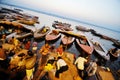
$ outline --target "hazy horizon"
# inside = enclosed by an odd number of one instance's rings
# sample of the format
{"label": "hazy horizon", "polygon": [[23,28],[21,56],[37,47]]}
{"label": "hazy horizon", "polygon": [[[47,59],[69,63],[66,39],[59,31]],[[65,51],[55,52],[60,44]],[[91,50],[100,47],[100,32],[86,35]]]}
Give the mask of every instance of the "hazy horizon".
{"label": "hazy horizon", "polygon": [[89,0],[91,1],[87,0],[68,0],[70,1],[66,0],[58,0],[60,1],[54,0],[47,1],[39,0],[28,0],[30,1],[24,0],[3,0],[0,2],[10,4],[23,7],[29,8],[40,11],[46,12],[52,14],[59,15],[57,16],[62,16],[64,17],[73,19],[79,21],[90,23],[96,25],[102,26],[106,28],[108,28],[119,31],[120,32],[120,2],[119,0]]}

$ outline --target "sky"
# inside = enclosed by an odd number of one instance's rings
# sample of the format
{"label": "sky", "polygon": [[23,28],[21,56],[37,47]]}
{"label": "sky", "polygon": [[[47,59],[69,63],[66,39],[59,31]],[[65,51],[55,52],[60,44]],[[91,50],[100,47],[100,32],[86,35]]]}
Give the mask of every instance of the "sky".
{"label": "sky", "polygon": [[100,26],[104,26],[105,28],[105,26],[109,28],[115,28],[115,29],[120,31],[120,0],[5,0],[1,1],[6,3],[20,6],[34,9],[53,14],[59,15],[65,17],[74,19],[80,21],[88,22],[94,24],[96,24]]}

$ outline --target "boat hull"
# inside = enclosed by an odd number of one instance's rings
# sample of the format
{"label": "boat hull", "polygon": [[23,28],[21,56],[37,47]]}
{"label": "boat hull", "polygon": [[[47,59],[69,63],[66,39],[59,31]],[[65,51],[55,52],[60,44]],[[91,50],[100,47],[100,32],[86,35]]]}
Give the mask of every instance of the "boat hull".
{"label": "boat hull", "polygon": [[75,38],[71,36],[69,36],[63,35],[61,40],[62,40],[63,45],[69,45],[73,43],[71,42],[73,42]]}
{"label": "boat hull", "polygon": [[62,34],[58,33],[51,32],[49,33],[45,36],[45,40],[47,41],[50,41],[58,39],[61,35]]}
{"label": "boat hull", "polygon": [[103,47],[105,46],[101,45],[98,41],[95,41],[91,40],[91,41],[93,44],[94,48],[97,54],[98,53],[103,59],[108,60],[110,60],[110,55],[106,53],[108,53],[108,51]]}
{"label": "boat hull", "polygon": [[[50,31],[50,27],[43,27],[42,28],[34,32],[34,38],[37,39],[45,37],[45,35],[47,35]],[[42,32],[42,30],[45,28],[48,30],[46,32]]]}
{"label": "boat hull", "polygon": [[78,44],[83,51],[90,55],[91,54],[92,54],[94,49],[92,45],[90,44],[91,45],[81,44],[79,41],[79,39],[76,39],[77,44]]}

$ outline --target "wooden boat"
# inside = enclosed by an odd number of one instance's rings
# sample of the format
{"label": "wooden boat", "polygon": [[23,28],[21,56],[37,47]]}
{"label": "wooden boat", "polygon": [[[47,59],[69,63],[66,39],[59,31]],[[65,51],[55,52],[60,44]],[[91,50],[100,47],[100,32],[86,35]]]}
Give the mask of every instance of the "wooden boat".
{"label": "wooden boat", "polygon": [[72,31],[74,30],[70,27],[71,25],[71,24],[59,22],[58,21],[54,21],[54,23],[52,25],[54,28],[59,29],[66,31]]}
{"label": "wooden boat", "polygon": [[39,39],[37,38],[42,38],[50,32],[50,27],[46,26],[43,26],[42,28],[34,32],[34,38]]}
{"label": "wooden boat", "polygon": [[45,36],[46,41],[49,41],[58,39],[61,35],[58,31],[54,30],[53,30]]}
{"label": "wooden boat", "polygon": [[87,27],[80,26],[76,26],[76,28],[77,30],[89,32],[91,30],[86,28]]}
{"label": "wooden boat", "polygon": [[76,33],[72,31],[68,31],[56,30],[58,31],[63,34],[64,34],[76,37],[80,38],[84,38],[86,36],[81,35],[81,33]]}
{"label": "wooden boat", "polygon": [[61,38],[63,45],[67,45],[71,44],[74,40],[75,38],[72,36],[66,35],[62,35],[62,38]]}
{"label": "wooden boat", "polygon": [[13,36],[16,37],[18,39],[20,39],[30,36],[34,35],[33,34],[31,30],[25,27],[24,27],[20,29],[15,29],[16,34]]}
{"label": "wooden boat", "polygon": [[108,53],[108,52],[104,47],[104,46],[97,41],[91,40],[92,44],[93,43],[95,51],[103,58],[106,60],[110,60],[110,55],[106,53]]}
{"label": "wooden boat", "polygon": [[80,34],[84,36],[85,37],[77,38],[76,39],[77,44],[81,47],[82,50],[88,54],[92,54],[94,49],[92,44],[84,34]]}
{"label": "wooden boat", "polygon": [[17,39],[21,39],[32,35],[32,33],[28,32],[30,33],[22,32],[23,33],[19,33],[13,36],[16,37]]}
{"label": "wooden boat", "polygon": [[68,27],[70,27],[72,25],[68,23],[63,23],[58,21],[54,21],[53,25],[52,26],[56,28],[55,24],[56,25],[64,25]]}
{"label": "wooden boat", "polygon": [[23,24],[30,25],[34,25],[36,22],[32,20],[17,20],[18,22]]}
{"label": "wooden boat", "polygon": [[115,79],[112,73],[109,68],[105,68],[105,67],[98,66],[97,69],[96,75],[98,79],[99,80],[115,80]]}

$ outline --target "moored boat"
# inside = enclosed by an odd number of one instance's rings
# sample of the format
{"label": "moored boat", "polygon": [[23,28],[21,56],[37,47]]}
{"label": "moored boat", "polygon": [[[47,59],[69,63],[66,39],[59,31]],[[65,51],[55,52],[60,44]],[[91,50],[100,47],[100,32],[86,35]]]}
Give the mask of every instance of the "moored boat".
{"label": "moored boat", "polygon": [[106,60],[110,60],[110,55],[106,53],[108,53],[108,52],[104,47],[104,46],[97,41],[91,40],[92,44],[93,43],[95,51],[103,58]]}
{"label": "moored boat", "polygon": [[62,38],[61,38],[63,45],[67,45],[71,44],[74,40],[75,38],[73,36],[67,35],[62,35]]}
{"label": "moored boat", "polygon": [[54,28],[66,31],[72,31],[74,30],[70,27],[71,25],[71,24],[59,22],[58,21],[54,21],[54,23],[52,25]]}
{"label": "moored boat", "polygon": [[53,30],[45,36],[46,41],[48,41],[55,40],[59,38],[61,34],[57,31],[55,30]]}
{"label": "moored boat", "polygon": [[22,33],[16,34],[14,37],[18,39],[21,39],[32,35],[33,34],[29,32],[29,33],[24,32]]}
{"label": "moored boat", "polygon": [[81,47],[82,50],[88,54],[92,54],[94,49],[92,44],[84,34],[83,36],[85,37],[83,37],[79,38],[81,37],[77,38],[76,39],[77,44]]}
{"label": "moored boat", "polygon": [[82,31],[89,32],[91,30],[86,28],[87,27],[80,26],[76,26],[76,29]]}
{"label": "moored boat", "polygon": [[31,30],[24,27],[20,29],[17,29],[15,30],[16,34],[14,36],[15,38],[20,39],[30,36],[34,35],[33,34]]}
{"label": "moored boat", "polygon": [[98,66],[97,69],[96,75],[98,79],[99,80],[115,80],[115,79],[111,71],[108,67],[104,67]]}
{"label": "moored boat", "polygon": [[34,32],[34,38],[37,39],[42,38],[50,32],[50,27],[46,26],[43,26],[43,27]]}

